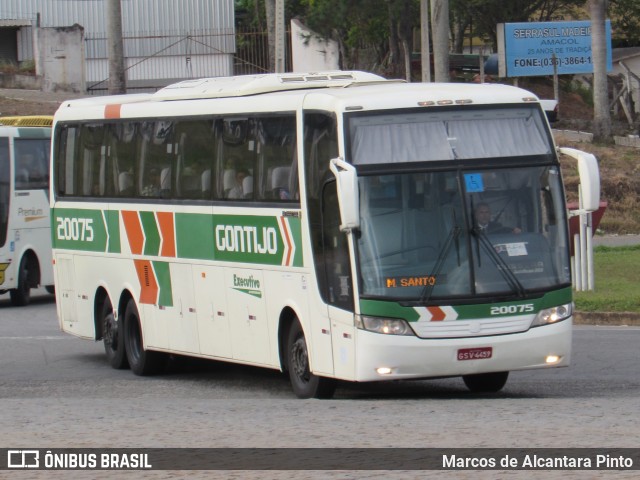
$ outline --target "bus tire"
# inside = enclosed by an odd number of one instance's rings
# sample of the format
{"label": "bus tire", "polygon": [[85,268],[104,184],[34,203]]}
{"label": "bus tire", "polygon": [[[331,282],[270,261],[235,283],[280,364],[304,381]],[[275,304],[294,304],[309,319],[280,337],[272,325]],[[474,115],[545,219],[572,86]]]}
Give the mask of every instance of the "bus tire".
{"label": "bus tire", "polygon": [[100,320],[102,324],[102,334],[103,342],[107,359],[112,368],[117,369],[125,369],[129,366],[125,350],[124,339],[124,334],[121,321],[118,321],[114,315],[112,306],[109,298],[106,298],[102,308]]}
{"label": "bus tire", "polygon": [[10,297],[11,301],[14,306],[27,306],[30,302],[30,292],[31,288],[29,276],[29,262],[27,256],[24,256],[21,260],[19,267],[18,278],[18,284],[16,289],[10,289]]}
{"label": "bus tire", "polygon": [[303,399],[310,398],[317,398],[328,399],[332,397],[335,391],[336,383],[334,379],[317,376],[310,372],[309,364],[308,351],[304,334],[299,323],[296,318],[292,324],[289,330],[287,338],[287,349],[286,353],[287,367],[292,388],[296,396]]}
{"label": "bus tire", "polygon": [[466,375],[462,377],[465,384],[470,391],[474,393],[494,393],[500,391],[504,386],[508,378],[509,372],[496,372],[480,374]]}
{"label": "bus tire", "polygon": [[165,365],[166,358],[164,354],[144,349],[144,345],[139,315],[134,299],[130,299],[125,310],[124,327],[124,340],[126,355],[129,365],[133,373],[140,376],[154,375],[162,371]]}

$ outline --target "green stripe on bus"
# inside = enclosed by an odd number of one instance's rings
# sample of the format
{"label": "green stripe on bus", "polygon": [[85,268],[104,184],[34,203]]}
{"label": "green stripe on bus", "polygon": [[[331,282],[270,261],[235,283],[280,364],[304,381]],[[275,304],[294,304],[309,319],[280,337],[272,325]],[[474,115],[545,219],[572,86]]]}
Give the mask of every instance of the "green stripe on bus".
{"label": "green stripe on bus", "polygon": [[[550,292],[539,298],[530,300],[522,300],[476,305],[461,305],[452,307],[458,314],[458,320],[505,316],[536,313],[543,309],[569,303],[572,301],[572,289],[570,287],[559,290]],[[531,305],[531,309],[522,308],[521,310],[513,309],[509,309],[510,306],[528,306]],[[495,313],[496,309],[505,312],[502,314],[492,314],[492,309]]]}
{"label": "green stripe on bus", "polygon": [[52,210],[51,220],[52,224],[52,242],[53,248],[84,251],[105,252],[107,248],[107,231],[101,210],[79,209],[56,208]]}
{"label": "green stripe on bus", "polygon": [[[249,263],[268,265],[283,265],[287,260],[289,251],[284,247],[287,243],[276,216],[235,215],[215,215],[176,213],[175,218],[176,240],[176,251],[179,258],[199,259]],[[288,222],[290,239],[293,256],[289,266],[303,266],[301,225],[299,218],[291,217]]]}
{"label": "green stripe on bus", "polygon": [[210,260],[214,259],[213,245],[214,241],[213,234],[213,221],[211,215],[203,214],[186,214],[176,213],[175,218],[176,244],[176,253],[178,258],[184,258]]}
{"label": "green stripe on bus", "polygon": [[292,265],[295,266],[303,266],[302,243],[301,220],[299,217],[288,217],[289,225],[291,230],[291,234],[295,247],[295,252]]}
{"label": "green stripe on bus", "polygon": [[[550,292],[539,298],[530,300],[522,300],[496,303],[450,306],[457,314],[457,320],[464,320],[514,315],[512,309],[504,308],[504,315],[492,314],[492,308],[526,305],[532,305],[531,309],[522,309],[522,314],[536,313],[543,309],[570,303],[572,299],[572,290],[570,286],[562,289]],[[382,317],[401,318],[410,322],[419,320],[419,315],[415,308],[425,308],[423,307],[403,306],[396,302],[376,300],[360,299],[360,306],[361,314]]]}
{"label": "green stripe on bus", "polygon": [[160,244],[160,236],[154,212],[144,211],[139,211],[142,228],[145,236],[144,251],[144,255],[153,256],[158,256]]}
{"label": "green stripe on bus", "polygon": [[171,276],[169,266],[169,262],[156,261],[152,262],[157,281],[158,282],[159,292],[158,305],[168,307],[173,306]]}
{"label": "green stripe on bus", "polygon": [[105,211],[106,224],[108,233],[108,253],[121,253],[120,232],[119,211]]}

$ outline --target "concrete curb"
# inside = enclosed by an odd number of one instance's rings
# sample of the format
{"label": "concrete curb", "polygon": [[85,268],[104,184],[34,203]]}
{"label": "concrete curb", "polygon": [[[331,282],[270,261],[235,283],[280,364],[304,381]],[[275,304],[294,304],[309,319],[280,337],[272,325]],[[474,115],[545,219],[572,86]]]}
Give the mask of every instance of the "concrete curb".
{"label": "concrete curb", "polygon": [[574,312],[574,316],[573,320],[575,325],[598,325],[621,326],[640,326],[640,314],[633,312]]}

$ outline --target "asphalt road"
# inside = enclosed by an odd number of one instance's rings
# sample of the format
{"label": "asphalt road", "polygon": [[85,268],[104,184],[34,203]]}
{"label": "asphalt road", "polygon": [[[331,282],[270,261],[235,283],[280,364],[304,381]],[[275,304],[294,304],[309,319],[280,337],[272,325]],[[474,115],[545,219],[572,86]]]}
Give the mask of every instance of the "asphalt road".
{"label": "asphalt road", "polygon": [[[339,386],[334,400],[296,400],[287,381],[279,372],[198,360],[173,359],[167,373],[156,377],[135,377],[130,371],[110,369],[105,359],[101,343],[77,339],[58,331],[53,297],[43,293],[27,308],[13,308],[6,296],[0,298],[0,396],[3,405],[0,420],[1,447],[13,448],[110,447],[152,448],[169,447],[355,447],[359,448],[382,447],[491,447],[552,447],[637,448],[640,438],[637,410],[640,387],[640,327],[575,326],[573,364],[565,369],[512,373],[505,389],[496,395],[470,395],[459,378],[452,379]],[[144,478],[390,478],[420,478],[443,475],[438,472],[313,472],[164,472],[144,472]],[[31,478],[121,478],[114,472],[29,472]],[[496,478],[495,472],[455,472],[452,478]],[[584,472],[547,472],[543,478],[584,478]],[[509,478],[537,478],[529,472],[509,472]],[[632,471],[612,474],[615,478],[633,478]]]}

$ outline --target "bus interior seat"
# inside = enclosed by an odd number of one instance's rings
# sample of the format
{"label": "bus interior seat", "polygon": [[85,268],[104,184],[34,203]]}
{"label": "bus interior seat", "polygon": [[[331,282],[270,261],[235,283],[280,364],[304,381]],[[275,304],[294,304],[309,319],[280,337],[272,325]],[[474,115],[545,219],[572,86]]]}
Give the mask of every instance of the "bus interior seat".
{"label": "bus interior seat", "polygon": [[120,172],[118,179],[118,183],[119,193],[122,195],[128,195],[133,193],[134,182],[133,179],[133,174],[129,172]]}
{"label": "bus interior seat", "polygon": [[208,169],[203,171],[201,175],[201,189],[203,197],[207,197],[209,194],[211,190],[211,169]]}
{"label": "bus interior seat", "polygon": [[19,168],[21,169],[17,170],[15,179],[17,184],[23,185],[27,185],[29,182],[29,171],[25,168]]}
{"label": "bus interior seat", "polygon": [[170,167],[166,167],[161,170],[160,181],[160,187],[161,191],[170,191],[171,187],[171,169]]}
{"label": "bus interior seat", "polygon": [[243,198],[248,199],[252,199],[253,197],[253,176],[249,175],[243,179],[242,188],[243,194]]}
{"label": "bus interior seat", "polygon": [[192,197],[200,192],[200,178],[195,175],[185,175],[182,179],[181,190],[183,191],[179,192],[184,196]]}
{"label": "bus interior seat", "polygon": [[292,167],[286,166],[280,166],[274,168],[272,173],[271,184],[272,188],[273,198],[280,199],[287,199],[289,194],[289,184],[290,168]]}
{"label": "bus interior seat", "polygon": [[235,186],[236,178],[236,173],[235,169],[225,169],[223,173],[223,183],[224,197],[227,198],[230,191]]}

